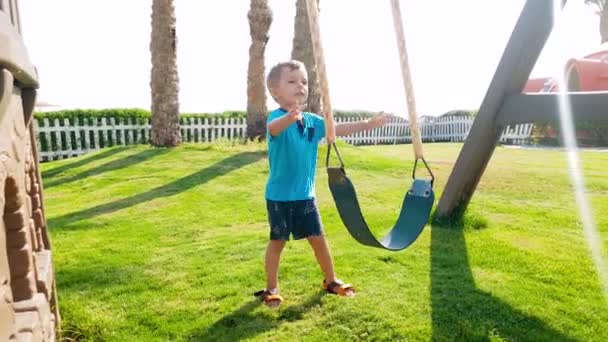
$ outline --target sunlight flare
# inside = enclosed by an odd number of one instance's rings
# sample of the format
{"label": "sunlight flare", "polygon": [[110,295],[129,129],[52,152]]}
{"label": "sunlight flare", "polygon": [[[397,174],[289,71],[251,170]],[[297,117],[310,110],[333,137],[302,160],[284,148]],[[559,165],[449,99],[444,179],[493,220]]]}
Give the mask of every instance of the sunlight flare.
{"label": "sunlight flare", "polygon": [[[604,255],[602,248],[602,241],[594,219],[593,212],[588,197],[577,146],[575,128],[572,115],[572,109],[568,93],[568,85],[565,71],[560,67],[555,73],[554,79],[557,83],[558,99],[559,117],[561,129],[561,133],[566,151],[570,178],[574,191],[575,199],[585,238],[588,245],[593,262],[596,269],[606,303],[608,306],[608,270]],[[559,36],[559,41],[562,42],[559,46],[560,57],[566,57],[572,52],[568,50],[568,45],[563,43],[566,33],[563,27],[560,27],[559,22],[563,12],[561,4],[561,0],[554,0],[554,11],[553,15],[555,26],[555,34]]]}

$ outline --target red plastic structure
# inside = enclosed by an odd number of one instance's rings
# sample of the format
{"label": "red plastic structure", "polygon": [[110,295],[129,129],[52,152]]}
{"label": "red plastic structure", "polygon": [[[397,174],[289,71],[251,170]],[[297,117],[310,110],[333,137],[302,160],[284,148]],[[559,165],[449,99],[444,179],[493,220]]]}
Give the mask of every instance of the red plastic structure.
{"label": "red plastic structure", "polygon": [[[574,58],[570,59],[566,64],[564,69],[566,78],[568,91],[608,91],[608,44],[604,44],[597,51],[578,59]],[[523,91],[524,93],[543,92],[554,92],[559,90],[558,83],[552,78],[549,77],[545,78],[533,78],[528,81]]]}

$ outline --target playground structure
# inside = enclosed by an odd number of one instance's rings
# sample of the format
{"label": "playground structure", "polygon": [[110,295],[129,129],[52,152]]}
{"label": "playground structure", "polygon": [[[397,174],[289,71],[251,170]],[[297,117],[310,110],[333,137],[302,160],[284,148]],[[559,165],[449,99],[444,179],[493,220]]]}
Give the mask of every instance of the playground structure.
{"label": "playground structure", "polygon": [[[605,111],[608,106],[608,93],[589,88],[592,85],[601,86],[605,85],[603,70],[607,70],[594,59],[600,55],[603,62],[604,51],[581,60],[573,60],[567,70],[572,90],[595,90],[593,91],[573,91],[559,94],[547,92],[537,93],[524,93],[526,86],[532,87],[540,82],[536,80],[528,81],[531,72],[553,28],[553,21],[554,6],[565,6],[566,1],[540,0],[527,0],[511,35],[472,127],[450,175],[436,209],[436,218],[441,220],[461,215],[467,207],[496,147],[502,129],[508,125],[551,121],[559,123],[560,103],[560,96],[568,96],[574,121],[604,122],[608,121]],[[583,86],[575,88],[576,75]],[[602,80],[593,82],[592,78]]]}
{"label": "playground structure", "polygon": [[[53,341],[60,320],[57,299],[51,249],[44,211],[43,191],[33,130],[32,117],[38,83],[37,72],[28,57],[21,37],[17,0],[0,0],[0,203],[3,209],[3,218],[0,222],[0,340],[15,341],[20,340]],[[529,75],[552,28],[552,15],[555,2],[551,0],[527,0],[482,104],[478,115],[453,169],[437,208],[438,217],[458,216],[469,202],[494,150],[503,127],[510,124],[525,123],[554,119],[558,112],[557,95],[549,92],[530,94],[525,92]],[[604,55],[593,54],[571,64],[572,75],[578,75],[578,90],[605,90],[606,82],[603,69]],[[604,109],[608,107],[608,94],[601,92],[578,92],[569,94],[576,120],[606,121]],[[324,79],[324,103],[331,114],[327,83]],[[588,83],[586,76],[594,74],[599,69],[600,81]],[[325,65],[321,57],[319,65],[325,79]],[[314,1],[308,0],[312,13],[316,13]],[[601,89],[588,88],[589,84],[600,84]],[[419,145],[414,157],[423,157]],[[336,137],[329,134],[327,141],[332,144]],[[528,82],[531,88],[535,81]],[[598,68],[597,58],[602,64]],[[316,22],[311,25],[318,29]]]}
{"label": "playground structure", "polygon": [[[523,91],[527,84],[534,85],[539,82],[528,78],[553,28],[554,6],[565,7],[566,1],[557,2],[552,0],[527,0],[505,49],[469,134],[455,164],[435,211],[435,219],[442,220],[461,216],[466,209],[498,143],[502,131],[506,125],[536,122],[559,121],[559,96],[568,96],[572,107],[573,120],[590,121],[607,121],[603,110],[608,107],[608,94],[601,92],[570,92],[566,95],[551,93],[528,94]],[[382,241],[375,240],[365,222],[358,205],[354,188],[346,176],[341,157],[339,168],[327,166],[329,185],[341,217],[345,225],[356,240],[365,245],[394,250],[405,248],[415,240],[422,230],[418,224],[407,224],[417,221],[426,221],[427,205],[422,204],[406,208],[407,200],[410,195],[432,194],[432,179],[421,194],[417,194],[415,171],[418,160],[422,160],[432,177],[432,173],[422,156],[422,145],[415,135],[418,131],[417,116],[412,84],[409,75],[405,39],[398,7],[398,1],[391,0],[400,55],[405,90],[412,133],[415,161],[413,175],[414,183],[406,195],[397,224]],[[581,61],[573,60],[568,67],[569,88],[580,90],[599,90],[604,82],[603,63],[605,53],[596,53]],[[322,48],[317,20],[316,5],[308,1],[311,34],[319,75],[322,100],[326,117],[328,137],[328,160],[331,149],[338,150],[333,143],[333,123]],[[407,210],[409,217],[404,217]]]}
{"label": "playground structure", "polygon": [[0,205],[2,216],[0,223],[0,341],[54,341],[59,320],[51,247],[45,217],[42,185],[32,121],[38,78],[35,68],[29,60],[21,35],[17,0],[0,0]]}
{"label": "playground structure", "polygon": [[[571,92],[591,92],[608,91],[608,44],[603,44],[594,51],[580,58],[572,58],[567,61],[562,71],[565,78],[566,91]],[[605,146],[608,142],[608,131],[604,126],[590,125],[576,129],[576,138],[579,145],[600,146]],[[524,88],[523,93],[556,93],[560,91],[560,86],[555,78],[551,77],[541,77],[528,80]],[[538,134],[537,138],[546,139],[546,141],[555,143],[561,140],[560,134],[556,129],[557,124],[554,123],[539,126]]]}
{"label": "playground structure", "polygon": [[[604,44],[596,51],[586,55],[581,58],[573,58],[568,60],[564,68],[564,72],[567,82],[567,91],[574,92],[608,91],[608,44]],[[557,81],[550,77],[537,78],[529,79],[523,91],[525,93],[556,92],[560,90]]]}
{"label": "playground structure", "polygon": [[[344,163],[339,153],[335,140],[334,120],[331,108],[331,102],[321,39],[316,1],[307,0],[307,16],[309,20],[309,27],[315,63],[318,69],[318,74],[321,98],[325,119],[325,128],[328,146],[326,164],[330,189],[339,214],[343,223],[353,238],[363,245],[395,251],[404,249],[411,245],[418,237],[426,225],[434,203],[434,193],[433,189],[434,177],[423,155],[423,149],[413,85],[410,73],[408,56],[399,0],[391,0],[391,7],[398,49],[410,125],[415,162],[412,174],[413,182],[406,194],[401,208],[399,216],[391,230],[381,239],[376,238],[369,227],[362,213],[354,186],[346,173]],[[426,167],[431,179],[416,179],[416,167],[419,161]],[[333,148],[340,162],[338,167],[329,166],[330,155]]]}

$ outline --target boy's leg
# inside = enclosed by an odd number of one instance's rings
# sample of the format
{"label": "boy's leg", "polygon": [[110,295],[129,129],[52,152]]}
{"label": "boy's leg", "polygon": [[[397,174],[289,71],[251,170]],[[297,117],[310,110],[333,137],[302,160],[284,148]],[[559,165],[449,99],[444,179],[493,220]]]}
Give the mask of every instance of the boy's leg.
{"label": "boy's leg", "polygon": [[306,237],[312,247],[317,261],[318,262],[327,282],[332,282],[336,280],[333,262],[327,241],[322,234],[318,236],[312,236]]}
{"label": "boy's leg", "polygon": [[326,240],[323,234],[323,231],[320,214],[315,198],[310,200],[298,201],[295,209],[294,232],[293,230],[294,239],[299,239],[306,238],[312,247],[316,258],[327,281],[331,282],[336,280],[331,254]]}
{"label": "boy's leg", "polygon": [[[282,202],[278,202],[267,200],[267,209],[270,228],[270,239],[266,251],[265,260],[266,282],[266,291],[273,295],[278,294],[278,277],[280,257],[282,252],[291,232],[290,231],[289,203]],[[281,300],[278,301],[266,302],[267,305],[272,306],[280,305]]]}
{"label": "boy's leg", "polygon": [[344,284],[339,280],[337,278],[335,274],[333,262],[326,239],[322,236],[311,236],[307,238],[313,249],[316,258],[325,276],[324,286],[326,286],[327,290],[335,294],[338,294],[350,297],[355,295],[355,289],[349,284]]}
{"label": "boy's leg", "polygon": [[[328,243],[324,235],[319,210],[316,202],[313,198],[312,200],[302,201],[298,207],[296,225],[294,228],[294,238],[296,239],[305,237],[309,242],[314,252],[316,259],[319,264],[321,269],[325,276],[325,284],[332,284],[330,291],[335,292],[336,284],[342,284],[335,275],[334,266]],[[344,294],[348,296],[354,295],[355,291],[351,286],[345,288]]]}
{"label": "boy's leg", "polygon": [[265,259],[266,277],[266,289],[271,290],[278,289],[278,278],[279,264],[281,253],[286,243],[286,240],[270,240],[267,247]]}

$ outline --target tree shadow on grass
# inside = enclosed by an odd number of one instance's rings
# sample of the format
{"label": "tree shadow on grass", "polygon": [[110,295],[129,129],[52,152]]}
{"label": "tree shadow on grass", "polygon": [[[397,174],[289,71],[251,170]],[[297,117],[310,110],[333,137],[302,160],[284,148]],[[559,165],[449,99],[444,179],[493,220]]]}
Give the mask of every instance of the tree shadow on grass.
{"label": "tree shadow on grass", "polygon": [[[62,318],[58,341],[105,341],[111,338],[111,332],[105,324],[112,319],[112,312],[117,311],[128,315],[131,322],[140,317],[135,327],[141,329],[146,325],[145,315],[137,316],[142,310],[133,309],[141,306],[145,306],[151,294],[160,294],[166,290],[165,286],[156,279],[146,274],[144,265],[131,265],[127,262],[120,264],[108,264],[100,258],[97,262],[85,261],[78,262],[74,265],[64,265],[56,270],[57,288],[59,296],[59,305]],[[108,310],[100,312],[98,317],[93,319],[89,316],[102,306]],[[85,296],[86,300],[81,297]]]}
{"label": "tree shadow on grass", "polygon": [[108,265],[100,261],[94,265],[87,263],[77,266],[61,267],[56,270],[57,285],[59,292],[63,291],[70,292],[78,292],[89,291],[93,292],[102,290],[107,291],[116,288],[132,289],[136,283],[140,287],[159,287],[159,285],[150,277],[145,274],[145,267],[141,265]]}
{"label": "tree shadow on grass", "polygon": [[462,219],[456,222],[441,223],[433,222],[431,233],[431,295],[432,307],[433,341],[489,341],[493,338],[501,338],[510,341],[578,341],[552,328],[540,319],[517,309],[488,292],[476,288],[467,253],[465,238],[465,223]]}
{"label": "tree shadow on grass", "polygon": [[98,153],[93,153],[92,155],[76,159],[70,162],[54,168],[41,172],[42,178],[51,178],[62,173],[63,172],[71,169],[80,167],[92,162],[106,158],[114,155],[120,153],[129,149],[129,147],[120,147],[116,148],[109,148],[105,150]]}
{"label": "tree shadow on grass", "polygon": [[314,307],[321,305],[321,298],[327,293],[323,290],[321,290],[300,304],[285,307],[284,303],[279,310],[279,316],[275,318],[271,315],[265,312],[261,312],[253,313],[254,309],[263,304],[257,299],[251,301],[245,304],[233,312],[223,317],[214,323],[209,327],[189,334],[186,340],[191,342],[200,341],[238,341],[248,339],[265,332],[275,329],[285,322],[294,322],[304,318],[304,314]]}
{"label": "tree shadow on grass", "polygon": [[[82,225],[69,226],[78,221],[92,218],[97,216],[112,213],[133,206],[159,198],[173,196],[196,186],[208,182],[217,177],[222,176],[247,165],[254,163],[263,158],[267,154],[263,151],[245,152],[233,155],[201,170],[167,184],[158,187],[136,195],[100,205],[54,218],[49,219],[49,226],[53,229],[69,230],[82,228]],[[142,215],[146,214],[142,210]]]}
{"label": "tree shadow on grass", "polygon": [[139,163],[141,163],[147,160],[167,153],[170,149],[147,149],[140,152],[118,159],[112,160],[99,166],[87,170],[74,175],[71,175],[66,177],[54,179],[54,178],[44,182],[44,187],[48,189],[54,186],[62,185],[83,179],[87,177],[98,175],[107,172],[130,167]]}

